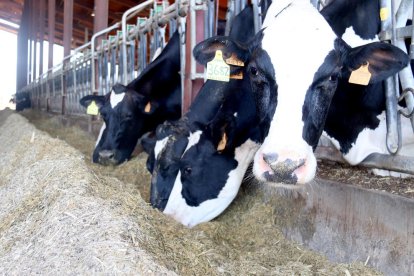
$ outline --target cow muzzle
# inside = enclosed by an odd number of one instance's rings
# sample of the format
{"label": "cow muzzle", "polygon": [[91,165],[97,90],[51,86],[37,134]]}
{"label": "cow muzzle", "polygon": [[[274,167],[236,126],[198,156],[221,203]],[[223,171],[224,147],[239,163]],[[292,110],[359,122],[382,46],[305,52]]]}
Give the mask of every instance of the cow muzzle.
{"label": "cow muzzle", "polygon": [[101,150],[103,151],[99,151],[99,155],[98,160],[100,164],[105,165],[116,165],[119,163],[115,158],[115,152],[111,150]]}
{"label": "cow muzzle", "polygon": [[316,169],[316,160],[313,154],[314,153],[302,155],[290,152],[276,153],[263,153],[259,151],[256,155],[254,164],[253,171],[257,178],[262,181],[275,183],[288,184],[304,184],[312,180],[314,177]]}

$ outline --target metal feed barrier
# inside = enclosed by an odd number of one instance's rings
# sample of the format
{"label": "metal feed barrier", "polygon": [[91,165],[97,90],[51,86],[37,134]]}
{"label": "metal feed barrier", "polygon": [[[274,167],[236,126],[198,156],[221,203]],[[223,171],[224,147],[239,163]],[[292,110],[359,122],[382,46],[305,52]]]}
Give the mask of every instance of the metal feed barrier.
{"label": "metal feed barrier", "polygon": [[[138,76],[149,63],[158,49],[162,49],[168,37],[178,28],[180,34],[181,72],[185,72],[189,67],[188,75],[181,73],[184,103],[184,80],[186,76],[191,80],[204,79],[204,73],[196,69],[196,63],[193,57],[186,61],[186,57],[196,44],[196,17],[201,15],[197,11],[203,11],[204,21],[204,39],[216,35],[218,26],[218,1],[210,0],[180,0],[171,5],[166,1],[148,0],[130,9],[123,14],[121,21],[93,35],[91,41],[74,50],[71,55],[64,58],[62,63],[50,69],[17,93],[16,98],[30,96],[32,108],[57,114],[74,115],[84,115],[84,108],[80,106],[79,99],[90,94],[106,95],[115,83],[126,84]],[[414,158],[395,155],[401,147],[401,130],[399,116],[410,117],[414,130],[414,81],[411,69],[407,67],[399,73],[399,77],[391,78],[386,82],[387,94],[387,147],[391,155],[372,155],[365,160],[362,165],[405,172],[414,174]],[[382,17],[382,31],[379,37],[406,51],[414,58],[414,41],[411,39],[411,48],[407,50],[403,39],[414,37],[414,27],[405,25],[408,17],[414,13],[413,0],[402,0],[398,8],[394,0],[381,0],[381,10],[395,16]],[[233,19],[247,4],[248,0],[228,0],[225,33],[229,32],[229,27]],[[320,158],[338,161],[344,161],[339,153],[331,148],[323,146],[318,148],[317,153]],[[255,30],[261,29],[261,15],[259,0],[251,0],[255,14]],[[332,0],[309,0],[320,10]],[[148,17],[136,17],[136,14],[149,6],[153,6]],[[401,110],[397,103],[400,98],[405,98],[407,107]],[[137,24],[126,24],[134,19]],[[188,30],[190,39],[185,35]],[[99,37],[101,41],[97,46]],[[398,86],[402,87],[401,93]]]}

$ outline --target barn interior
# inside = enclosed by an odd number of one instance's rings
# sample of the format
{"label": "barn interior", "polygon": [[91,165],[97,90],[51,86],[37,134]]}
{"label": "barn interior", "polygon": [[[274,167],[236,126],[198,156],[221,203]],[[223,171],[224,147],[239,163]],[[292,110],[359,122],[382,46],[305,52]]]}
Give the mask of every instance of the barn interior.
{"label": "barn interior", "polygon": [[[18,113],[8,110],[0,111],[0,144],[4,145],[6,152],[0,159],[0,193],[3,199],[1,217],[0,273],[8,274],[33,273],[94,273],[208,275],[236,274],[283,275],[383,275],[410,275],[414,270],[412,259],[414,255],[413,219],[414,203],[414,182],[411,178],[376,177],[367,172],[367,168],[375,165],[369,160],[365,166],[351,166],[344,164],[339,155],[328,148],[321,148],[317,179],[303,189],[290,191],[257,183],[251,179],[243,184],[238,196],[229,209],[216,219],[189,230],[148,205],[150,174],[145,170],[146,154],[138,147],[131,160],[117,167],[102,167],[91,162],[91,154],[102,122],[99,117],[87,115],[78,102],[81,97],[90,93],[105,94],[113,83],[99,79],[101,71],[88,73],[89,79],[77,82],[68,76],[86,72],[94,59],[90,42],[95,38],[97,56],[105,56],[102,40],[109,40],[112,35],[121,41],[120,26],[107,31],[103,36],[94,37],[95,33],[120,23],[125,12],[146,1],[102,0],[98,1],[62,0],[8,0],[0,2],[0,18],[21,26],[17,28],[0,22],[0,29],[17,34],[19,42],[16,92],[33,93],[32,106]],[[189,57],[186,62],[189,75],[195,74],[185,82],[183,110],[187,110],[203,81],[202,68],[193,64]],[[48,71],[43,71],[43,44],[27,43],[45,41],[63,46],[65,53],[60,67],[53,67],[53,52],[49,47]],[[193,1],[204,8],[205,2],[213,2],[217,21],[225,22],[231,5],[242,1]],[[191,27],[190,12],[172,18],[186,17],[186,29],[201,35],[195,41],[201,41],[207,31],[203,28],[204,14],[195,15],[196,25]],[[131,25],[140,25],[136,18],[149,18],[153,5],[148,5],[126,21]],[[405,170],[414,168],[403,160],[392,159],[392,164]],[[128,81],[138,74],[141,62],[134,56],[135,67]],[[150,42],[147,41],[146,64],[151,58]],[[178,1],[163,1],[166,6]],[[167,22],[167,31],[173,27]],[[155,35],[150,31],[144,35]]]}

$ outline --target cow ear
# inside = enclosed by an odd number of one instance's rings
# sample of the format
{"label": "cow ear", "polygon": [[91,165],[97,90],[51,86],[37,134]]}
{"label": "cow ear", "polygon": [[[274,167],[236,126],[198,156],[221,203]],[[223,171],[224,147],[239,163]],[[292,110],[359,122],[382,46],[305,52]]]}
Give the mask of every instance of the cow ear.
{"label": "cow ear", "polygon": [[193,54],[196,61],[205,66],[206,66],[209,61],[213,60],[214,57],[217,50],[221,50],[223,54],[223,57],[225,60],[231,57],[236,58],[243,63],[247,61],[248,55],[248,49],[242,45],[237,42],[226,36],[217,36],[205,40],[201,42],[194,47]]}
{"label": "cow ear", "polygon": [[80,104],[86,108],[90,105],[92,101],[96,101],[95,102],[100,109],[104,104],[105,102],[105,96],[89,95],[86,96],[80,99]]}
{"label": "cow ear", "polygon": [[112,89],[115,93],[116,94],[124,93],[127,92],[127,87],[121,84],[118,83],[116,84],[112,87]]}
{"label": "cow ear", "polygon": [[158,109],[159,105],[156,101],[152,101],[148,100],[143,102],[145,104],[140,106],[140,109],[142,113],[150,115],[154,114],[157,109]]}
{"label": "cow ear", "polygon": [[212,139],[217,151],[222,152],[232,147],[234,136],[235,123],[235,119],[233,115],[227,114],[218,114],[208,125]]}
{"label": "cow ear", "polygon": [[344,58],[343,77],[348,78],[351,73],[365,67],[369,71],[370,77],[369,83],[374,83],[382,81],[395,74],[405,67],[406,67],[409,61],[408,55],[400,49],[388,43],[376,42],[353,48],[349,48]]}
{"label": "cow ear", "polygon": [[142,114],[146,114],[150,115],[154,113],[157,109],[159,106],[159,105],[156,101],[152,100],[151,100],[147,97],[141,94],[137,93],[133,93],[132,96],[133,99],[137,107],[140,111]]}

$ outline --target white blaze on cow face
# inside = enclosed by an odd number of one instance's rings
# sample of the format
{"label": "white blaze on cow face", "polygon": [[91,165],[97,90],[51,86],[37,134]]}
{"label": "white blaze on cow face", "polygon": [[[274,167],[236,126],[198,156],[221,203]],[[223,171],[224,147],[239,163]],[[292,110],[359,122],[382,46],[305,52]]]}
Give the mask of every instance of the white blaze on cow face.
{"label": "white blaze on cow face", "polygon": [[183,154],[184,155],[186,151],[188,151],[193,145],[197,144],[200,139],[200,137],[202,133],[203,132],[199,130],[193,133],[190,133],[188,140],[189,140],[186,148]]}
{"label": "white blaze on cow face", "polygon": [[[193,227],[198,224],[209,221],[221,214],[230,204],[236,196],[240,187],[243,178],[248,166],[252,160],[255,153],[258,147],[258,144],[249,139],[235,150],[235,159],[238,163],[237,167],[229,172],[227,180],[224,186],[218,194],[217,198],[210,199],[203,202],[196,206],[189,206],[181,194],[183,186],[181,182],[181,172],[178,172],[175,182],[166,206],[163,212],[164,213],[172,217],[177,221],[188,227]],[[212,175],[211,181],[214,181],[214,175]]]}
{"label": "white blaze on cow face", "polygon": [[110,102],[111,106],[113,109],[121,102],[122,102],[123,99],[125,95],[125,93],[119,93],[117,94],[113,91],[112,90],[110,97]]}
{"label": "white blaze on cow face", "polygon": [[168,136],[164,138],[163,139],[156,142],[154,149],[154,153],[155,159],[158,159],[158,157],[160,153],[165,147],[167,143],[169,138],[171,137],[169,136]]}
{"label": "white blaze on cow face", "polygon": [[[313,179],[316,169],[316,160],[314,156],[312,147],[303,138],[304,124],[303,109],[307,92],[313,83],[316,72],[323,64],[328,54],[334,50],[334,44],[336,36],[326,21],[312,5],[309,0],[299,0],[293,1],[282,0],[273,2],[268,11],[264,23],[265,28],[262,43],[263,49],[268,53],[275,71],[275,77],[278,88],[277,93],[277,103],[276,110],[271,123],[269,133],[255,157],[253,172],[259,180],[276,182],[271,178],[280,168],[282,174],[291,179],[291,184],[303,184]],[[283,163],[286,162],[298,164],[298,168],[286,173]]]}
{"label": "white blaze on cow face", "polygon": [[95,148],[96,148],[100,141],[102,137],[103,133],[106,128],[106,126],[105,122],[104,122],[100,130],[97,140],[95,144]]}

